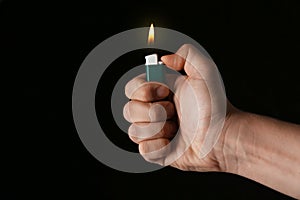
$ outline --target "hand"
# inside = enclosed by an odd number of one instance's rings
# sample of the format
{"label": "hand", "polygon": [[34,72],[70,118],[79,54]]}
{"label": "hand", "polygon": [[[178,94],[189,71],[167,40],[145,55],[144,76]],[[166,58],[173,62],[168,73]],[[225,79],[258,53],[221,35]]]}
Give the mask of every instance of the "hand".
{"label": "hand", "polygon": [[[124,116],[128,121],[132,123],[128,131],[129,136],[135,143],[139,144],[139,151],[146,160],[163,165],[169,165],[183,170],[210,171],[217,171],[221,170],[217,154],[222,151],[223,136],[218,137],[222,132],[223,123],[227,112],[226,107],[227,102],[221,80],[216,67],[213,61],[190,45],[183,45],[176,54],[164,56],[160,59],[170,68],[178,71],[183,69],[188,76],[178,76],[168,84],[174,93],[173,97],[168,88],[161,84],[152,82],[145,82],[145,75],[141,75],[135,78],[128,83],[125,88],[125,92],[127,96],[131,101],[126,104],[124,108]],[[176,140],[172,145],[168,145],[175,135]]]}
{"label": "hand", "polygon": [[139,151],[146,160],[163,165],[169,165],[183,170],[204,171],[218,171],[234,173],[256,181],[295,198],[300,198],[299,188],[300,184],[300,125],[293,124],[266,117],[240,111],[234,107],[227,101],[220,76],[214,63],[206,54],[200,52],[190,45],[183,45],[176,54],[165,56],[161,58],[168,67],[175,70],[184,70],[188,76],[168,77],[168,86],[174,93],[174,97],[164,85],[157,83],[146,82],[144,75],[139,76],[130,81],[126,86],[125,91],[128,98],[133,99],[124,106],[124,116],[131,124],[128,132],[131,139],[139,145]]}

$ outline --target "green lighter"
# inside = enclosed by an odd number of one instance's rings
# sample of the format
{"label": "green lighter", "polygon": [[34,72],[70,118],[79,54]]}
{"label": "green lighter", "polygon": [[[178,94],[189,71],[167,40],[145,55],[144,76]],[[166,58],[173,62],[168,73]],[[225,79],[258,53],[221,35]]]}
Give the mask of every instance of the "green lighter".
{"label": "green lighter", "polygon": [[157,54],[150,54],[152,55],[145,56],[146,62],[145,67],[146,65],[146,79],[149,83],[151,81],[164,83],[165,81],[165,66],[162,61],[158,61],[158,57]]}

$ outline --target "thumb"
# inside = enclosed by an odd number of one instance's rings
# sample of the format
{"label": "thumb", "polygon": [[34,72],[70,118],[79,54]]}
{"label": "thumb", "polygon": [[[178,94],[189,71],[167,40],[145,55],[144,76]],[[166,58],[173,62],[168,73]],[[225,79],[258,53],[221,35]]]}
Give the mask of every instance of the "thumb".
{"label": "thumb", "polygon": [[162,61],[170,68],[177,71],[184,69],[187,75],[193,78],[208,79],[211,74],[212,74],[211,71],[216,67],[212,59],[208,56],[207,52],[203,49],[203,52],[201,52],[192,45],[190,44],[185,44],[180,47],[178,51],[174,54],[163,56],[161,58]]}
{"label": "thumb", "polygon": [[170,55],[166,55],[161,57],[161,59],[165,65],[172,69],[177,71],[181,71],[183,69],[185,62],[185,58],[180,56],[176,54],[172,54]]}

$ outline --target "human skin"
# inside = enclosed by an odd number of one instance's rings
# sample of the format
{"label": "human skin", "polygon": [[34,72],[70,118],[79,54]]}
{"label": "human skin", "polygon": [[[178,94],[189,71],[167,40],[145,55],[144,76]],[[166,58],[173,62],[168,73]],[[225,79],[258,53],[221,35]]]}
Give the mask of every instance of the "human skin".
{"label": "human skin", "polygon": [[[184,70],[187,75],[176,79],[173,90],[174,96],[170,95],[170,90],[163,85],[157,83],[145,81],[144,74],[131,80],[125,87],[125,92],[130,101],[124,107],[124,116],[131,124],[128,133],[132,141],[138,144],[140,153],[147,161],[163,165],[169,165],[185,171],[212,171],[225,172],[237,174],[253,180],[293,197],[300,199],[300,126],[267,117],[244,112],[234,107],[228,100],[222,128],[217,141],[211,150],[203,157],[199,154],[206,134],[215,134],[207,131],[210,124],[211,117],[222,113],[220,106],[212,105],[212,102],[219,102],[218,99],[222,99],[222,94],[218,97],[219,92],[213,100],[208,88],[214,86],[209,84],[209,80],[215,80],[216,73],[214,73],[212,60],[208,59],[200,53],[191,45],[183,45],[176,54],[164,56],[160,59],[170,68],[177,71]],[[176,144],[171,151],[158,151],[168,144],[176,134],[180,135]],[[171,160],[179,149],[185,152],[175,160]],[[161,106],[165,109],[166,113],[162,115]],[[212,113],[213,106],[218,109]],[[192,60],[193,64],[186,60]]]}

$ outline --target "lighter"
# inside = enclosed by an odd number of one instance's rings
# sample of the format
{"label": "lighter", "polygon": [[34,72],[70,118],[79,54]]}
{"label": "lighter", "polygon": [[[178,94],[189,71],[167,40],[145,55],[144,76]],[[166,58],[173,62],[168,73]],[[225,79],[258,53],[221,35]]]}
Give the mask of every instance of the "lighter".
{"label": "lighter", "polygon": [[146,62],[145,64],[146,68],[146,79],[148,82],[151,81],[164,83],[165,81],[165,66],[162,61],[158,61],[158,57],[157,54],[150,54],[152,55],[145,56]]}

